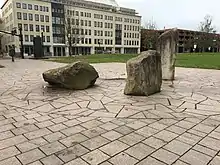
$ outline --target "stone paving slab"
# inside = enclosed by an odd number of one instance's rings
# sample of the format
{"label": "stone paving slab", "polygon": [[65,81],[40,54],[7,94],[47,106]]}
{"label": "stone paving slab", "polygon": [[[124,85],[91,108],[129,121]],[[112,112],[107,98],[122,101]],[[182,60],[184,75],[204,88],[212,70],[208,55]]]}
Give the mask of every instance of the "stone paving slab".
{"label": "stone paving slab", "polygon": [[17,60],[14,64],[9,60],[1,60],[0,64],[6,66],[0,70],[0,165],[50,165],[48,164],[59,165],[63,164],[70,165],[94,165],[98,164],[103,165],[131,165],[135,164],[142,165],[165,165],[169,164],[178,165],[204,165],[220,165],[220,71],[212,70],[177,68],[176,75],[176,80],[172,82],[163,82],[162,92],[148,97],[141,97],[127,96],[123,95],[126,75],[125,70],[125,64],[120,63],[98,64],[93,64],[100,75],[95,87],[81,91],[74,91],[59,89],[49,86],[43,81],[41,73],[49,69],[66,65],[64,64],[43,61],[27,60]]}

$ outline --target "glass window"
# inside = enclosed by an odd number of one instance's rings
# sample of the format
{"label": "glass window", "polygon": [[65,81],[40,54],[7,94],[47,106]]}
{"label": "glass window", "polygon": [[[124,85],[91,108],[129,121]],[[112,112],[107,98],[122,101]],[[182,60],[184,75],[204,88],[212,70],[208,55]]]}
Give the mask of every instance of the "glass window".
{"label": "glass window", "polygon": [[17,8],[21,8],[21,3],[17,2],[16,5]]}
{"label": "glass window", "polygon": [[27,20],[27,13],[23,13],[23,20]]}
{"label": "glass window", "polygon": [[23,3],[22,2],[22,7],[23,9],[27,9],[27,4]]}
{"label": "glass window", "polygon": [[60,22],[61,19],[58,17],[56,17],[56,24],[61,24],[61,20]]}
{"label": "glass window", "polygon": [[28,31],[28,24],[24,24],[24,31]]}
{"label": "glass window", "polygon": [[28,9],[31,10],[32,10],[32,4],[28,4]]}
{"label": "glass window", "polygon": [[29,30],[32,31],[33,31],[33,24],[29,24]]}
{"label": "glass window", "polygon": [[46,26],[46,32],[50,32],[50,27],[48,26]]}
{"label": "glass window", "polygon": [[43,11],[43,7],[41,5],[40,7],[40,11]]}
{"label": "glass window", "polygon": [[29,20],[31,20],[32,22],[33,18],[33,14],[29,13]]}
{"label": "glass window", "polygon": [[41,31],[44,32],[45,32],[45,26],[43,25],[41,25]]}
{"label": "glass window", "polygon": [[27,35],[25,35],[25,42],[29,42],[29,36]]}
{"label": "glass window", "polygon": [[50,36],[47,36],[47,42],[50,42]]}
{"label": "glass window", "polygon": [[30,41],[33,42],[34,36],[32,35],[30,35]]}
{"label": "glass window", "polygon": [[39,21],[39,15],[37,14],[35,14],[35,21]]}
{"label": "glass window", "polygon": [[20,22],[18,25],[18,28],[22,28],[22,24]]}
{"label": "glass window", "polygon": [[56,24],[56,17],[52,17],[52,23],[55,24]]}
{"label": "glass window", "polygon": [[44,22],[44,15],[40,15],[40,21],[43,22]]}
{"label": "glass window", "polygon": [[38,10],[38,5],[34,5],[34,8],[37,12]]}
{"label": "glass window", "polygon": [[45,16],[45,21],[48,22],[49,22],[49,16]]}
{"label": "glass window", "polygon": [[49,8],[47,6],[46,8],[46,12],[49,12]]}
{"label": "glass window", "polygon": [[39,32],[40,31],[39,26],[40,25],[36,25],[35,29],[36,27],[36,32]]}
{"label": "glass window", "polygon": [[21,12],[17,12],[17,19],[22,19]]}

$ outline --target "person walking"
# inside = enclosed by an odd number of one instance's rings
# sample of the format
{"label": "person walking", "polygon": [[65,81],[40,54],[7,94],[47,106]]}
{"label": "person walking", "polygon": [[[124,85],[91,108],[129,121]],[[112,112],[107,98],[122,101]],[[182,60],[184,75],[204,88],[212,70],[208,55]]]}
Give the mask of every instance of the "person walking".
{"label": "person walking", "polygon": [[12,58],[12,62],[14,62],[15,50],[15,46],[13,45],[11,46],[9,46],[9,54]]}

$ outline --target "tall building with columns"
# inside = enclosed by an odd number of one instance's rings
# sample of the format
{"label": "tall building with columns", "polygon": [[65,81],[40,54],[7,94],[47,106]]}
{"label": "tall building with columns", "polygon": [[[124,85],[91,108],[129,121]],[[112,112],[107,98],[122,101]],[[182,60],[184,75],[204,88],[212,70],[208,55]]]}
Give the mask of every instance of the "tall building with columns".
{"label": "tall building with columns", "polygon": [[[22,27],[25,54],[33,54],[33,38],[37,36],[43,36],[44,53],[55,56],[63,56],[85,54],[93,54],[106,52],[107,53],[123,53],[132,54],[140,52],[140,32],[141,18],[135,10],[121,7],[113,0],[6,0],[2,7],[2,18],[4,22],[4,30],[9,32],[14,28]],[[4,43],[4,47],[7,51],[9,45],[16,45],[16,51],[19,52],[20,42],[17,36],[4,35],[3,39]]]}

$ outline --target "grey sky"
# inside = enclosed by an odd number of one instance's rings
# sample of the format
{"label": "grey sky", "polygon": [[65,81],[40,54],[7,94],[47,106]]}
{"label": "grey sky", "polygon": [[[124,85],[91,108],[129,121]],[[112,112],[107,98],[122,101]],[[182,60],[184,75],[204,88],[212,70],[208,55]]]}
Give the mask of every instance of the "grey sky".
{"label": "grey sky", "polygon": [[213,23],[216,27],[219,33],[220,31],[220,1],[218,0],[207,0],[209,1],[201,0],[117,0],[117,1],[120,6],[124,6],[134,8],[139,12],[142,17],[142,23],[147,22],[147,20],[151,20],[153,17],[153,19],[157,24],[158,28],[162,28],[165,26],[166,28],[175,27],[187,29],[192,29],[197,30],[200,22],[201,22],[206,14],[212,15],[213,19]]}
{"label": "grey sky", "polygon": [[[175,27],[187,29],[194,29],[194,30],[198,29],[199,22],[200,23],[203,19],[206,14],[212,15],[213,19],[213,23],[216,27],[219,33],[220,31],[220,1],[218,0],[211,0],[207,1],[203,0],[116,0],[120,6],[132,8],[136,9],[140,14],[142,16],[142,20],[143,24],[149,20],[154,20],[159,28],[163,28],[164,27],[168,28]],[[0,0],[0,4],[2,5],[4,1],[5,0]]]}

